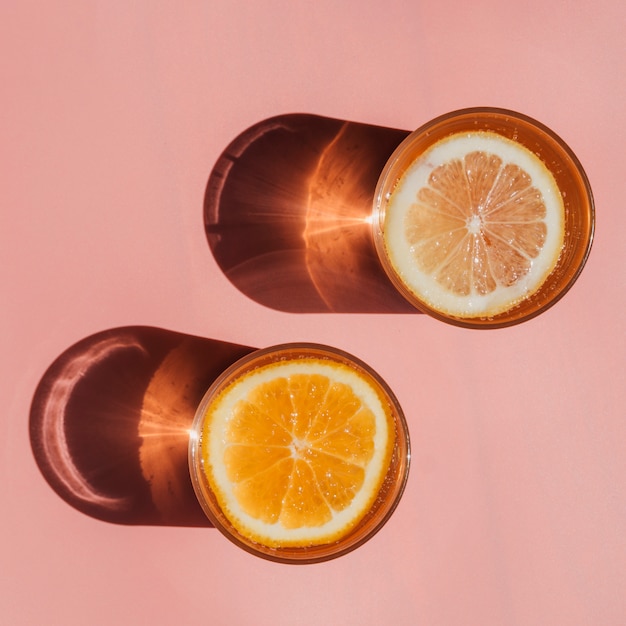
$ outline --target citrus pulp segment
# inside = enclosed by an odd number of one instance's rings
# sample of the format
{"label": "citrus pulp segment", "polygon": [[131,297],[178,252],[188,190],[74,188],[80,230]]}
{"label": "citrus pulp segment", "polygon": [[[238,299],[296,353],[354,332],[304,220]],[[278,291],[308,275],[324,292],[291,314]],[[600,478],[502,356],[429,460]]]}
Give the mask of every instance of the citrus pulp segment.
{"label": "citrus pulp segment", "polygon": [[308,357],[272,362],[249,371],[226,386],[207,407],[200,434],[203,471],[223,513],[242,536],[267,546],[311,546],[336,541],[350,531],[368,512],[378,495],[390,464],[395,442],[395,428],[391,409],[381,390],[362,373],[345,364],[321,358]]}
{"label": "citrus pulp segment", "polygon": [[517,142],[490,131],[458,132],[439,140],[418,157],[400,178],[388,198],[384,214],[384,245],[391,264],[401,283],[424,304],[441,313],[461,318],[490,317],[508,310],[538,291],[556,265],[563,246],[565,214],[563,198],[552,174],[538,156]]}

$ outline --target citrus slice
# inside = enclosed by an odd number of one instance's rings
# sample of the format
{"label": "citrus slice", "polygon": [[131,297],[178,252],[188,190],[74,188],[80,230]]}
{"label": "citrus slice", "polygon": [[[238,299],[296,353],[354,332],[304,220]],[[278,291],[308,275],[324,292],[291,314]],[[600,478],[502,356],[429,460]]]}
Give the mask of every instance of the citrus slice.
{"label": "citrus slice", "polygon": [[219,392],[206,409],[200,434],[203,471],[223,514],[243,537],[269,547],[313,546],[338,540],[352,529],[370,509],[377,497],[391,462],[395,439],[394,422],[390,407],[381,390],[363,373],[345,364],[318,357],[301,357],[268,363],[246,372]]}
{"label": "citrus slice", "polygon": [[565,214],[563,199],[553,175],[539,157],[519,143],[489,130],[454,134],[438,141],[411,164],[389,197],[385,212],[384,243],[390,262],[402,283],[422,302],[436,311],[461,318],[490,317],[508,310],[538,291],[556,265],[563,246]]}

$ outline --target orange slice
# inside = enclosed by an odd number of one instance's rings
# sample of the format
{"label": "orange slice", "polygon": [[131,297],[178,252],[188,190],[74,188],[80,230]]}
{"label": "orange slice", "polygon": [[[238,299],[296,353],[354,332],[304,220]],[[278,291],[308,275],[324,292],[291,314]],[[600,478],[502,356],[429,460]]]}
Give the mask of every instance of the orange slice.
{"label": "orange slice", "polygon": [[521,144],[488,130],[453,134],[435,143],[412,164],[399,181],[391,195],[385,212],[384,243],[389,259],[399,278],[418,299],[436,311],[461,318],[490,317],[508,310],[538,291],[556,265],[563,246],[565,213],[563,199],[553,176],[541,159]]}
{"label": "orange slice", "polygon": [[350,531],[372,507],[390,465],[395,439],[394,423],[390,408],[379,388],[362,373],[344,364],[317,357],[302,357],[266,364],[249,371],[224,388],[207,407],[201,432],[203,471],[223,513],[240,534],[255,542],[271,547],[312,546],[337,540]]}

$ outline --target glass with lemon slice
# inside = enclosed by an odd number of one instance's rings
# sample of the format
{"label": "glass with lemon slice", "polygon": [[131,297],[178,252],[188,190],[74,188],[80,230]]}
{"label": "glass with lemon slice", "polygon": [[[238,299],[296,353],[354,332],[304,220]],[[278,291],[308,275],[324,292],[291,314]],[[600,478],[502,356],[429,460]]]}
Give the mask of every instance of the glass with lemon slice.
{"label": "glass with lemon slice", "polygon": [[408,477],[410,450],[408,430],[400,405],[385,382],[365,362],[334,348],[313,344],[287,344],[252,352],[227,369],[210,387],[198,408],[192,428],[189,449],[189,464],[193,486],[202,508],[216,527],[233,542],[253,554],[275,561],[290,563],[309,563],[327,560],[347,553],[371,538],[390,517],[401,497]]}
{"label": "glass with lemon slice", "polygon": [[554,304],[568,291],[581,272],[591,249],[594,227],[594,206],[590,185],[581,164],[568,146],[553,131],[527,116],[507,110],[491,108],[473,108],[442,115],[410,134],[391,156],[381,174],[375,192],[372,224],[374,241],[383,268],[400,293],[417,308],[441,320],[460,326],[482,328],[509,326],[534,317]]}

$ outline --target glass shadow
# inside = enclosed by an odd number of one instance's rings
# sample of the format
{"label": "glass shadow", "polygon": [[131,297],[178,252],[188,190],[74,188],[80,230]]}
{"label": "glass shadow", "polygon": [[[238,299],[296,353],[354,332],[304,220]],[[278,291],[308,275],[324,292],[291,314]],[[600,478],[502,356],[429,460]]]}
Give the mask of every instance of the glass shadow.
{"label": "glass shadow", "polygon": [[222,371],[254,348],[147,327],[126,327],[108,330],[85,338],[62,353],[46,371],[35,392],[31,408],[29,426],[32,451],[42,474],[54,491],[74,508],[97,519],[120,524],[211,527],[196,498],[188,471],[188,434],[196,409],[207,388]]}
{"label": "glass shadow", "polygon": [[208,179],[204,204],[204,223],[209,246],[218,265],[233,285],[254,301],[279,311],[304,313],[334,312],[355,313],[418,313],[394,288],[380,265],[371,235],[371,211],[378,177],[390,155],[409,132],[306,114],[287,114],[262,121],[243,132],[222,153]]}

